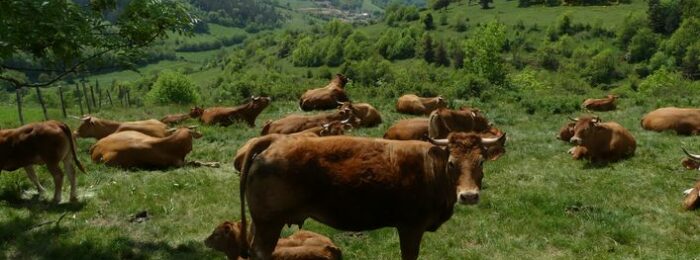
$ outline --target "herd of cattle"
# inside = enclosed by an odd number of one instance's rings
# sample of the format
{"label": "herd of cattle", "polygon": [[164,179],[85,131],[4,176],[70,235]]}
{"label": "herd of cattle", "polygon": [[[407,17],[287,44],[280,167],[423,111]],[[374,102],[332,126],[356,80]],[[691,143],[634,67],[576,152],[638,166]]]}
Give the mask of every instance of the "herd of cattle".
{"label": "herd of cattle", "polygon": [[[398,230],[402,259],[417,259],[423,232],[434,231],[450,218],[455,204],[478,204],[485,161],[497,159],[505,153],[506,133],[497,128],[476,108],[449,109],[446,100],[440,96],[427,98],[406,94],[397,100],[397,112],[420,116],[395,122],[381,138],[343,136],[349,128],[374,127],[382,123],[380,112],[370,104],[352,102],[343,89],[348,80],[338,73],[327,86],[306,91],[298,102],[303,111],[332,110],[315,114],[292,114],[265,124],[259,137],[251,138],[235,153],[234,166],[241,174],[240,189],[242,220],[238,222],[226,222],[217,227],[206,241],[206,245],[223,252],[231,259],[250,256],[265,259],[340,259],[340,250],[327,237],[308,231],[299,231],[290,237],[278,240],[283,225],[297,224],[300,228],[307,217],[341,230],[358,231],[394,226]],[[14,129],[0,129],[0,170],[12,171],[23,168],[40,193],[44,192],[33,169],[33,164],[46,164],[54,179],[55,191],[53,202],[60,203],[63,172],[58,164],[62,162],[71,184],[70,201],[77,201],[74,165],[85,172],[77,158],[74,137],[98,139],[88,152],[94,162],[122,168],[161,168],[180,167],[187,163],[185,158],[192,149],[193,140],[202,136],[194,127],[168,128],[190,119],[198,119],[202,124],[227,126],[239,121],[254,127],[257,116],[271,103],[270,97],[254,97],[248,103],[235,107],[192,108],[190,113],[166,116],[160,120],[119,122],[86,116],[73,134],[65,123],[54,121],[30,124]],[[604,122],[598,117],[586,116],[572,120],[561,128],[557,138],[575,145],[569,151],[574,159],[587,159],[593,161],[614,161],[634,156],[636,141],[626,128],[615,122]],[[680,134],[700,134],[700,110],[668,107],[655,110],[644,116],[641,122],[643,129],[657,131],[673,130]],[[607,111],[616,109],[616,96],[610,95],[603,99],[586,99],[581,107],[591,111]],[[688,210],[700,206],[700,182],[688,191],[684,204]],[[689,157],[682,162],[685,167],[699,169],[700,156],[685,152]],[[252,220],[250,229],[246,220],[246,211],[250,212]]]}

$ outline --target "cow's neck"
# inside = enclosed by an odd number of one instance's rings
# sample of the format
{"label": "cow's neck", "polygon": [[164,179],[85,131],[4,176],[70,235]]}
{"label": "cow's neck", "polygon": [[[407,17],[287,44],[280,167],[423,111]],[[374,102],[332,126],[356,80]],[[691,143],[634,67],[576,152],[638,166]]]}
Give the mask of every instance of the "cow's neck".
{"label": "cow's neck", "polygon": [[326,89],[331,89],[336,87],[342,89],[344,88],[344,84],[342,82],[340,78],[336,77],[326,86]]}
{"label": "cow's neck", "polygon": [[118,128],[120,127],[121,123],[115,121],[107,120],[100,120],[93,123],[100,127],[96,127],[97,131],[96,131],[97,136],[95,136],[99,139],[103,138],[117,131]]}

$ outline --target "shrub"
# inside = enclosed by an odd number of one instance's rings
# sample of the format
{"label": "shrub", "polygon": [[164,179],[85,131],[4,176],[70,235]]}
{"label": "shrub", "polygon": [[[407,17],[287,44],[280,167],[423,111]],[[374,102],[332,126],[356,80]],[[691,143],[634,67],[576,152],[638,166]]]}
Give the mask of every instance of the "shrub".
{"label": "shrub", "polygon": [[651,57],[654,53],[656,49],[658,40],[651,30],[644,27],[636,33],[634,37],[631,38],[628,48],[629,62],[638,62],[646,60]]}
{"label": "shrub", "polygon": [[487,79],[492,83],[498,85],[504,83],[507,74],[505,64],[500,54],[506,40],[505,31],[505,26],[497,22],[492,22],[480,28],[476,31],[474,35],[465,41],[463,50],[465,54],[464,67],[468,73],[475,74]]}
{"label": "shrub", "polygon": [[172,71],[165,71],[160,74],[153,87],[147,94],[146,98],[149,103],[158,104],[169,104],[173,103],[180,104],[189,104],[196,103],[198,99],[196,87],[189,77]]}
{"label": "shrub", "polygon": [[465,76],[455,81],[453,88],[454,93],[454,97],[458,98],[465,99],[476,97],[480,97],[483,92],[491,87],[490,82],[486,79],[477,75],[473,74],[468,74]]}
{"label": "shrub", "polygon": [[620,75],[616,70],[617,58],[613,50],[611,49],[605,49],[596,55],[592,57],[590,62],[584,71],[584,74],[587,78],[590,84],[594,85],[603,84],[608,84],[617,79],[619,79]]}

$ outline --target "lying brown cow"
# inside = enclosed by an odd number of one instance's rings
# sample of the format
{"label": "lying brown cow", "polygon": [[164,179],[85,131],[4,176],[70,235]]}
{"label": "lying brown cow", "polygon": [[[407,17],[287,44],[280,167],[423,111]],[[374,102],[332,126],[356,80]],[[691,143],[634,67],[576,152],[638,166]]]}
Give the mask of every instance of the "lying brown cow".
{"label": "lying brown cow", "polygon": [[582,103],[582,107],[589,110],[594,111],[608,111],[615,110],[616,106],[615,102],[618,97],[619,96],[613,95],[607,95],[607,97],[606,98],[598,99],[590,99],[592,98],[587,99]]}
{"label": "lying brown cow", "polygon": [[238,149],[234,158],[234,168],[240,172],[241,170],[244,156],[247,152],[251,144],[258,140],[260,138],[269,138],[276,139],[284,137],[317,137],[322,136],[343,135],[347,129],[352,128],[352,125],[346,122],[339,121],[335,121],[316,127],[307,129],[303,131],[287,135],[275,134],[269,134],[264,136],[252,138],[248,140],[245,144]]}
{"label": "lying brown cow", "polygon": [[429,118],[413,118],[409,119],[399,120],[390,127],[387,130],[383,137],[384,139],[401,140],[424,140],[427,135],[428,137],[429,129]]}
{"label": "lying brown cow", "polygon": [[665,108],[660,108],[649,113],[644,116],[641,121],[641,125],[644,129],[659,132],[667,130],[674,130],[677,134],[684,135],[695,135],[700,134],[700,109],[686,108],[667,107]]}
{"label": "lying brown cow", "polygon": [[[431,143],[418,141],[401,141],[356,137],[340,136],[305,138],[288,138],[273,142],[257,142],[252,145],[244,160],[241,182],[241,213],[246,211],[245,201],[249,203],[252,220],[255,224],[253,247],[253,258],[269,260],[284,224],[301,224],[309,217],[337,229],[354,231],[371,230],[383,227],[394,227],[398,230],[402,259],[414,259],[418,257],[421,240],[425,231],[435,231],[452,216],[456,201],[462,204],[478,204],[483,174],[483,162],[488,159],[485,145],[498,142],[498,138],[482,138],[473,134],[453,133],[447,139],[435,140]],[[245,233],[246,219],[243,213],[243,229]],[[273,194],[286,194],[282,198]]]}
{"label": "lying brown cow", "polygon": [[458,110],[452,110],[444,108],[439,108],[431,113],[429,118],[429,136],[432,138],[446,138],[449,133],[454,132],[472,132],[481,133],[486,132],[490,129],[490,125],[488,121],[481,113],[479,109],[461,108]]}
{"label": "lying brown cow", "polygon": [[192,149],[193,138],[201,138],[201,134],[188,128],[179,128],[174,133],[167,137],[160,138],[149,136],[139,132],[133,131],[118,132],[100,140],[90,148],[91,159],[96,162],[102,162],[109,166],[128,168],[160,169],[172,167],[180,167],[186,164],[185,157]]}
{"label": "lying brown cow", "polygon": [[574,127],[576,123],[574,122],[569,122],[561,128],[560,127],[559,134],[555,137],[558,139],[568,143],[570,140],[574,135]]}
{"label": "lying brown cow", "polygon": [[204,110],[203,109],[198,107],[195,107],[191,109],[189,113],[185,114],[180,114],[168,115],[159,120],[166,124],[171,125],[175,125],[183,122],[191,118],[199,118],[202,114]]}
{"label": "lying brown cow", "polygon": [[300,97],[299,104],[300,108],[304,111],[333,109],[338,106],[337,102],[345,102],[349,100],[345,92],[344,88],[348,80],[346,77],[341,74],[337,74],[326,87],[319,88],[308,90]]}
{"label": "lying brown cow", "polygon": [[351,107],[355,115],[360,121],[359,127],[373,127],[378,125],[382,123],[382,119],[380,114],[376,108],[371,105],[366,103],[339,102],[341,109],[345,107]]}
{"label": "lying brown cow", "polygon": [[24,168],[30,180],[37,188],[40,195],[46,191],[38,180],[33,165],[38,164],[45,164],[53,177],[55,186],[53,203],[61,203],[62,186],[64,174],[59,165],[62,162],[69,179],[71,187],[70,196],[70,202],[77,202],[77,187],[73,163],[82,171],[86,172],[76,156],[74,141],[69,127],[64,122],[52,121],[28,124],[18,128],[0,130],[0,171],[14,171],[20,168]]}
{"label": "lying brown cow", "polygon": [[615,122],[603,122],[597,117],[586,117],[579,119],[571,119],[577,122],[574,127],[574,135],[569,142],[578,145],[570,150],[574,159],[586,158],[592,161],[614,161],[628,157],[634,154],[636,147],[636,141],[629,131],[619,124]]}
{"label": "lying brown cow", "polygon": [[700,205],[700,181],[694,185],[694,187],[683,192],[687,195],[685,196],[683,203],[683,207],[687,210],[692,210],[697,209]]}
{"label": "lying brown cow", "polygon": [[[299,230],[287,238],[280,238],[277,243],[272,254],[272,259],[279,260],[338,260],[342,259],[342,254],[340,249],[327,237],[310,231]],[[205,240],[205,245],[210,248],[225,253],[230,260],[236,260],[241,259],[241,249],[249,246],[251,237],[244,239],[242,232],[242,226],[241,222],[233,222],[226,221],[216,227],[210,236]]]}
{"label": "lying brown cow", "polygon": [[223,126],[228,126],[232,124],[236,121],[244,121],[251,127],[255,127],[255,121],[258,115],[271,103],[271,97],[255,97],[254,95],[248,103],[234,107],[214,107],[205,109],[200,118],[201,122],[207,125],[213,125],[217,124]]}
{"label": "lying brown cow", "polygon": [[341,121],[344,123],[351,123],[353,126],[358,124],[359,119],[356,118],[352,109],[352,108],[347,107],[336,110],[336,112],[328,113],[323,113],[315,115],[307,115],[293,114],[277,120],[269,122],[262,129],[261,135],[274,134],[272,133],[283,134],[290,134],[300,132],[308,129],[313,128],[335,121]]}
{"label": "lying brown cow", "polygon": [[433,111],[439,108],[446,108],[447,105],[445,100],[441,96],[428,98],[419,97],[413,94],[408,94],[400,97],[397,102],[396,107],[397,111],[401,113],[417,115],[428,115]]}
{"label": "lying brown cow", "polygon": [[165,137],[167,134],[167,125],[157,120],[153,119],[140,121],[120,122],[102,119],[90,116],[86,116],[81,119],[81,123],[76,132],[76,136],[83,138],[92,138],[101,139],[116,132],[129,131],[136,131],[154,137]]}

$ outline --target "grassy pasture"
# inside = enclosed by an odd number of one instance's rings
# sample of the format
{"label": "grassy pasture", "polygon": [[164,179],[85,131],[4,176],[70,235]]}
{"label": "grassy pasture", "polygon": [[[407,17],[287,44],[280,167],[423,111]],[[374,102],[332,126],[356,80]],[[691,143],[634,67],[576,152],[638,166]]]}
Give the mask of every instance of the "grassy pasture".
{"label": "grassy pasture", "polygon": [[[457,100],[454,106],[478,104],[497,125],[508,133],[507,154],[499,160],[486,163],[482,200],[478,206],[456,206],[455,215],[435,233],[426,233],[423,239],[421,259],[532,258],[692,258],[700,255],[696,245],[700,240],[698,213],[681,211],[681,191],[694,183],[698,173],[680,168],[681,146],[696,150],[700,147],[697,137],[679,137],[669,133],[642,132],[638,119],[653,107],[637,106],[623,99],[620,111],[599,114],[605,120],[615,120],[629,128],[638,141],[637,154],[631,159],[608,165],[593,165],[580,161],[573,161],[566,152],[570,146],[555,139],[554,134],[566,120],[565,115],[527,114],[517,105],[505,103],[487,105]],[[124,171],[90,163],[87,151],[93,140],[79,140],[79,155],[89,174],[79,174],[80,204],[48,205],[50,193],[38,200],[31,196],[35,190],[22,171],[0,174],[0,256],[8,258],[114,259],[123,258],[150,259],[191,259],[224,257],[205,248],[202,241],[220,220],[239,219],[238,178],[230,163],[235,150],[249,138],[257,135],[264,121],[299,111],[294,102],[276,101],[257,120],[258,127],[252,130],[241,124],[228,127],[200,127],[205,137],[197,140],[189,159],[223,162],[221,169],[184,167],[166,171]],[[305,228],[330,236],[341,248],[347,259],[395,259],[399,257],[398,238],[392,228],[354,234],[342,232],[309,220]],[[154,117],[185,110],[185,107],[146,107],[142,108],[104,110],[95,116],[125,120]],[[379,137],[396,120],[408,117],[393,112],[393,100],[365,99],[382,111],[385,123],[376,128],[354,130],[351,135]],[[14,107],[1,106],[0,123],[4,127],[17,126]],[[129,223],[129,216],[146,209],[152,217],[144,223]],[[39,167],[39,178],[51,192],[53,185],[45,168]],[[40,119],[40,111],[29,108],[27,118],[33,121]],[[59,117],[58,111],[50,111],[52,116]],[[78,122],[67,120],[74,128]]]}

